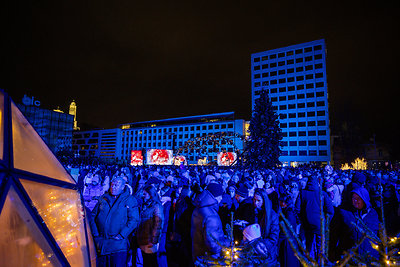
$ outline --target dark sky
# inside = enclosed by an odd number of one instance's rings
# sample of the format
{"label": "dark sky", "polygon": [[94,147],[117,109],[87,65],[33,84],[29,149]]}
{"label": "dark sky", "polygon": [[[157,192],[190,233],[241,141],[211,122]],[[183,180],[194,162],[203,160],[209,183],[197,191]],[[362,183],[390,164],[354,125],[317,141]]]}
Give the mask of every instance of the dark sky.
{"label": "dark sky", "polygon": [[398,146],[399,126],[399,38],[399,8],[387,1],[347,1],[336,1],[330,5],[323,1],[299,1],[295,2],[275,1],[166,1],[129,1],[26,1],[10,1],[0,6],[4,30],[2,36],[0,87],[5,90],[19,103],[25,93],[40,100],[43,107],[67,109],[70,101],[75,98],[78,106],[78,123],[85,122],[99,127],[112,128],[121,123],[218,112],[235,111],[238,118],[250,119],[251,113],[250,54],[323,38],[327,41],[328,54],[327,69],[331,126],[335,129],[344,121],[349,121],[358,126],[365,135],[377,134],[377,139]]}

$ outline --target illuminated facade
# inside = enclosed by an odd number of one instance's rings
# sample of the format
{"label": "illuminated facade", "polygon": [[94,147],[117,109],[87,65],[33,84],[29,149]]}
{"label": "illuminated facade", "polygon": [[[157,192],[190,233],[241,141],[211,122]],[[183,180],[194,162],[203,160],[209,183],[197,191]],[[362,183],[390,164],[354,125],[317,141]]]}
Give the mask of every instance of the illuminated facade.
{"label": "illuminated facade", "polygon": [[[141,122],[129,123],[121,125],[118,129],[105,130],[79,131],[74,133],[73,149],[81,155],[93,156],[105,158],[106,153],[100,154],[105,151],[101,149],[101,137],[107,131],[114,133],[112,138],[107,141],[109,146],[108,149],[115,151],[114,158],[120,160],[127,162],[130,158],[130,154],[131,150],[138,150],[155,148],[160,149],[171,149],[177,152],[179,148],[184,146],[186,141],[207,136],[225,133],[236,136],[230,137],[232,143],[222,141],[220,149],[229,152],[236,152],[234,149],[243,150],[243,140],[237,136],[244,136],[245,123],[244,120],[238,120],[234,118],[234,112],[223,113],[202,115]],[[205,147],[205,153],[201,154],[194,149],[190,149],[186,152],[180,154],[184,155],[189,163],[197,163],[198,159],[208,156],[208,161],[216,161],[218,151],[215,151],[211,144]]]}
{"label": "illuminated facade", "polygon": [[281,162],[289,164],[296,162],[304,163],[313,162],[330,162],[330,138],[327,83],[326,66],[326,42],[322,39],[315,41],[257,53],[251,55],[252,108],[262,89],[266,90],[276,111],[280,117],[280,126],[283,133]]}
{"label": "illuminated facade", "polygon": [[17,104],[18,107],[30,123],[45,142],[53,152],[57,152],[64,149],[70,149],[72,144],[73,120],[73,116],[61,112],[44,109],[33,105],[29,106],[22,104]]}
{"label": "illuminated facade", "polygon": [[74,130],[79,130],[79,127],[77,125],[77,117],[76,119],[77,113],[77,106],[74,100],[73,100],[70,105],[69,108],[69,114],[73,116],[74,120]]}

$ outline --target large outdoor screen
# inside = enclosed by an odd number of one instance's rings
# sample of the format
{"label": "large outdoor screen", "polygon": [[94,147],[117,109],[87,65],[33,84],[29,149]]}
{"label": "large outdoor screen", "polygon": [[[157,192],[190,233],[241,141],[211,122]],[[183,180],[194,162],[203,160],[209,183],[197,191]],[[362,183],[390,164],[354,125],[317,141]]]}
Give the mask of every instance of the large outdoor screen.
{"label": "large outdoor screen", "polygon": [[143,155],[141,150],[131,150],[131,163],[129,163],[133,166],[138,166],[143,165]]}
{"label": "large outdoor screen", "polygon": [[157,149],[149,149],[146,154],[147,154],[146,160],[148,165],[172,165],[173,157],[173,151],[171,150]]}
{"label": "large outdoor screen", "polygon": [[217,160],[218,166],[228,166],[232,165],[236,161],[237,155],[236,153],[232,152],[219,152],[217,155]]}

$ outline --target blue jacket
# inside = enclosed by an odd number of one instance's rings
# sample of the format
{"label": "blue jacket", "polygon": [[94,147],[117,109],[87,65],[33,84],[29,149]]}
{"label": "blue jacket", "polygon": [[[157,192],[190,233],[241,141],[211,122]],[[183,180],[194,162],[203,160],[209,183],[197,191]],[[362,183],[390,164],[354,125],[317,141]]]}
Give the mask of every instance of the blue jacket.
{"label": "blue jacket", "polygon": [[192,255],[194,262],[198,256],[205,256],[206,254],[211,255],[220,254],[222,247],[220,247],[229,245],[229,241],[224,237],[223,228],[218,212],[218,202],[209,191],[205,190],[197,196],[194,201],[196,208],[192,215],[191,226],[192,248]]}
{"label": "blue jacket", "polygon": [[[118,252],[127,251],[129,243],[127,238],[130,233],[135,230],[139,222],[139,213],[138,204],[135,197],[131,196],[128,188],[125,188],[124,192],[119,195],[115,200],[107,191],[99,200],[92,212],[90,222],[92,232],[96,245],[97,250],[100,255],[105,255]],[[116,239],[117,235],[123,238],[121,239]]]}
{"label": "blue jacket", "polygon": [[[358,216],[368,227],[373,232],[378,236],[379,226],[379,218],[377,213],[371,206],[368,190],[362,187],[358,187],[351,192],[356,193],[363,199],[365,206],[361,211],[354,208],[348,209],[341,209],[332,221],[331,226],[331,243],[330,248],[332,248],[332,259],[337,260],[344,251],[349,249],[357,243],[362,237],[363,233],[357,230],[357,228],[351,223],[353,222],[362,228],[361,224],[357,219]],[[368,238],[359,246],[358,253],[362,255],[368,254],[379,259],[379,253],[371,247],[370,241]]]}
{"label": "blue jacket", "polygon": [[[320,212],[320,208],[319,187],[316,178],[310,177],[304,190],[301,191],[296,201],[296,210],[299,215],[300,220],[302,225],[306,231],[310,231],[316,234],[321,234]],[[330,220],[333,216],[334,210],[331,199],[329,197],[326,192],[323,191],[323,205],[324,210],[328,215]]]}

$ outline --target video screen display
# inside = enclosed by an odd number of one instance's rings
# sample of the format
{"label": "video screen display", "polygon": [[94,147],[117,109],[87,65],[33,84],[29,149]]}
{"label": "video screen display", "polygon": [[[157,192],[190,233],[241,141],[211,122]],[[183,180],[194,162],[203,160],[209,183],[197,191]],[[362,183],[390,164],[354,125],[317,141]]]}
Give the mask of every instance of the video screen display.
{"label": "video screen display", "polygon": [[143,165],[143,155],[141,150],[131,150],[131,160],[130,164],[133,166],[139,166]]}
{"label": "video screen display", "polygon": [[180,164],[187,165],[186,157],[182,155],[177,155],[179,156],[175,156],[173,160],[173,164],[177,166],[178,166],[182,165]]}
{"label": "video screen display", "polygon": [[236,165],[237,154],[234,152],[219,152],[217,155],[217,162],[218,166],[229,166],[231,165],[235,162]]}
{"label": "video screen display", "polygon": [[147,164],[150,165],[172,165],[173,157],[173,151],[171,150],[157,149],[149,149],[148,151],[147,149],[146,156]]}

